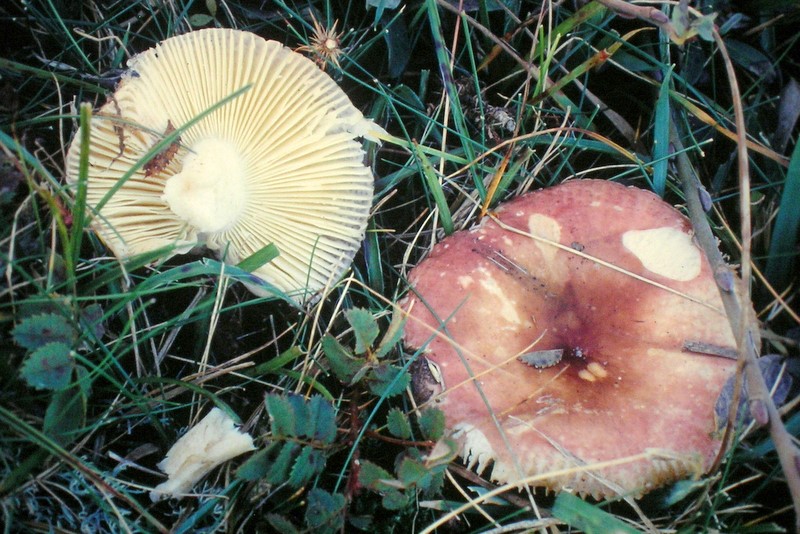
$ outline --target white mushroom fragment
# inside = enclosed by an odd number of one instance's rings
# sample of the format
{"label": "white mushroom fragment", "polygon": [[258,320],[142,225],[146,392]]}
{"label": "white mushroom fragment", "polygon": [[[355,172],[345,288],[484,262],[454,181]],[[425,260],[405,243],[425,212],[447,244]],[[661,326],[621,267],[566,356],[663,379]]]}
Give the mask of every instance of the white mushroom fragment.
{"label": "white mushroom fragment", "polygon": [[[336,83],[310,60],[273,41],[267,41],[249,32],[226,29],[206,29],[171,38],[133,58],[115,93],[91,120],[87,204],[95,212],[91,225],[116,256],[123,258],[167,247],[170,255],[185,252],[199,244],[207,246],[233,265],[273,242],[280,256],[252,273],[302,302],[337,278],[348,268],[362,241],[372,202],[373,178],[358,137],[375,140],[386,133],[356,108]],[[66,160],[68,181],[75,184],[79,173],[80,135],[76,135]],[[257,295],[267,294],[266,289],[250,286]],[[180,134],[172,143],[164,142],[165,137]]]}
{"label": "white mushroom fragment", "polygon": [[180,497],[185,494],[210,471],[222,463],[242,454],[256,449],[252,437],[236,428],[233,419],[219,408],[214,408],[201,421],[180,438],[176,442],[169,450],[164,460],[158,464],[158,468],[168,475],[168,480],[156,486],[150,494],[151,501],[156,502],[166,497]]}

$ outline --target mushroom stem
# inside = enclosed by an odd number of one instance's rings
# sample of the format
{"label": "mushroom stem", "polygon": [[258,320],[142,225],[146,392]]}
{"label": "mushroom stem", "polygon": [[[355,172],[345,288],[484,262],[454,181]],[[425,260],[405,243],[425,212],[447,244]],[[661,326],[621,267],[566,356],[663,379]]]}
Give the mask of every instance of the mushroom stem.
{"label": "mushroom stem", "polygon": [[190,154],[186,156],[182,170],[168,179],[164,190],[163,199],[174,213],[201,233],[211,233],[223,231],[235,223],[244,209],[246,199],[245,166],[234,144],[223,140],[210,138],[195,143]]}

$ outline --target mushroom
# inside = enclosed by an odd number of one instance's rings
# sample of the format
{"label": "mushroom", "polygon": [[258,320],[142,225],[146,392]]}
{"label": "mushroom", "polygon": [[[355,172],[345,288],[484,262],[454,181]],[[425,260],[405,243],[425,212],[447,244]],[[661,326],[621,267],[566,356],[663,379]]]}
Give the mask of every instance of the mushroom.
{"label": "mushroom", "polygon": [[419,400],[431,402],[444,411],[447,424],[460,444],[460,456],[480,473],[493,463],[491,479],[503,483],[539,476],[535,484],[555,491],[568,490],[597,498],[621,495],[637,497],[662,484],[708,471],[721,447],[714,420],[715,402],[726,380],[734,372],[735,360],[683,350],[686,341],[717,350],[704,351],[722,353],[736,347],[708,262],[692,240],[691,222],[651,192],[606,181],[577,180],[522,196],[497,209],[496,214],[470,230],[455,233],[438,244],[408,276],[412,290],[402,304],[410,315],[404,334],[405,345],[424,351],[415,367],[414,391]]}
{"label": "mushroom", "polygon": [[[87,203],[94,212],[92,226],[114,255],[124,258],[168,247],[167,257],[204,244],[234,265],[273,242],[280,255],[252,273],[301,301],[337,279],[349,266],[363,238],[372,201],[373,177],[357,137],[375,140],[386,132],[362,114],[330,77],[304,56],[249,32],[227,29],[207,29],[173,37],[132,58],[116,92],[91,120]],[[80,136],[76,135],[67,154],[67,180],[74,185],[79,178]],[[253,285],[254,293],[265,296],[269,291]]]}
{"label": "mushroom", "polygon": [[213,408],[203,419],[178,439],[168,452],[164,460],[157,467],[168,475],[168,480],[156,486],[150,494],[151,501],[156,502],[168,496],[179,497],[186,493],[210,471],[222,463],[242,454],[256,449],[252,437],[238,429],[230,416],[218,408]]}

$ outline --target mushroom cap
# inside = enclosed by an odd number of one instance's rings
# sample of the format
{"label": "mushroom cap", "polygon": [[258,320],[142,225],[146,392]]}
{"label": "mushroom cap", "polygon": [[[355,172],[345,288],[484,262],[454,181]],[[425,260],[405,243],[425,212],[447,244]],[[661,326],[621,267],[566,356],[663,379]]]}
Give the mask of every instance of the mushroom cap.
{"label": "mushroom cap", "polygon": [[[349,266],[363,238],[372,201],[373,178],[357,138],[380,136],[384,130],[362,115],[335,82],[308,59],[279,44],[247,32],[228,29],[205,29],[170,38],[129,60],[129,69],[111,99],[92,117],[87,201],[90,208],[105,203],[91,221],[94,229],[113,253],[122,258],[172,246],[168,255],[185,252],[200,243],[207,246],[234,264],[273,242],[280,256],[252,273],[301,300],[338,278]],[[74,183],[78,180],[80,136],[76,134],[66,160],[68,182]],[[160,148],[155,146],[176,129],[180,140]],[[256,294],[266,294],[263,289],[251,287]],[[142,165],[148,152],[156,155]]]}
{"label": "mushroom cap", "polygon": [[[433,361],[435,372],[415,376],[415,389],[444,411],[448,426],[460,440],[462,458],[481,473],[493,461],[491,479],[504,483],[542,474],[536,484],[557,491],[567,489],[599,498],[620,494],[638,496],[660,485],[708,471],[722,444],[715,433],[714,406],[722,387],[735,368],[734,360],[683,351],[684,342],[691,341],[727,348],[736,347],[708,262],[693,242],[690,221],[650,192],[605,181],[579,180],[524,195],[496,209],[496,217],[445,239],[409,275],[412,291],[402,305],[411,312],[403,336],[407,346],[426,349],[419,367]],[[593,464],[620,460],[617,465],[592,469]],[[646,454],[633,462],[621,459]],[[546,474],[572,468],[568,474]]]}

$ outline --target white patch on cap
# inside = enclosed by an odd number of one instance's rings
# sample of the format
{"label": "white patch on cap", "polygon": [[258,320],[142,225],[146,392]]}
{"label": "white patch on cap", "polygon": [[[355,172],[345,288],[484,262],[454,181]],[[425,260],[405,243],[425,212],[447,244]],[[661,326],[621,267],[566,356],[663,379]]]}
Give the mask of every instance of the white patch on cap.
{"label": "white patch on cap", "polygon": [[[554,218],[539,214],[533,214],[528,219],[528,226],[531,234],[554,242],[560,242],[561,234],[561,225]],[[536,244],[544,257],[545,262],[551,262],[554,258],[559,249],[542,242],[536,241]]]}
{"label": "white patch on cap", "polygon": [[497,297],[496,302],[497,306],[494,308],[499,316],[511,323],[520,325],[523,321],[514,305],[514,301],[505,293],[490,272],[482,268],[478,270],[483,275],[480,279],[480,285],[493,296]]}
{"label": "white patch on cap", "polygon": [[647,270],[672,280],[685,282],[695,278],[701,273],[701,253],[693,243],[690,235],[676,228],[670,227],[663,227],[646,230],[633,230],[623,233],[622,240],[624,247],[637,257]]}

